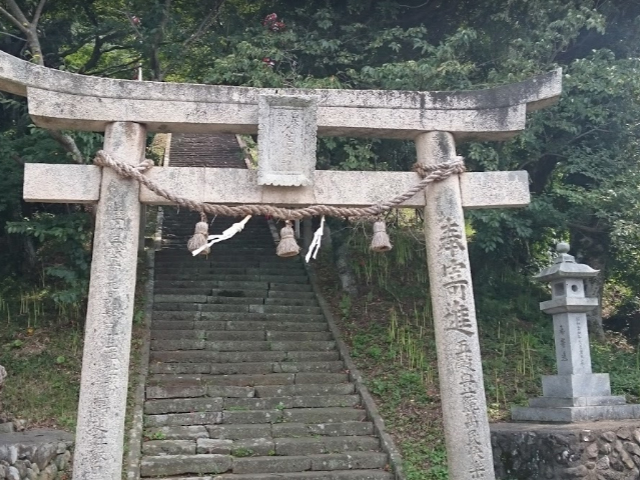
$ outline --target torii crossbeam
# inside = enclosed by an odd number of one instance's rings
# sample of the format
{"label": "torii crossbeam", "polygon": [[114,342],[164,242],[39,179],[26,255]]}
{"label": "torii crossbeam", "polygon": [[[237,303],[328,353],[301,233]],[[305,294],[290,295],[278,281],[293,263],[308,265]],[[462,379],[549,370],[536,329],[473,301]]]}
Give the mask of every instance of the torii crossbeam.
{"label": "torii crossbeam", "polygon": [[[429,92],[269,89],[128,81],[82,76],[37,66],[0,52],[0,90],[28,97],[29,113],[36,124],[45,128],[105,131],[105,149],[117,160],[136,165],[143,160],[146,132],[205,132],[260,133],[260,171],[201,168],[153,168],[146,174],[165,188],[197,201],[230,205],[261,203],[283,206],[306,206],[320,203],[337,206],[363,206],[377,203],[405,190],[420,180],[416,173],[315,171],[315,135],[414,139],[419,163],[426,165],[456,161],[455,140],[505,140],[525,129],[526,112],[552,104],[561,94],[561,74],[559,70],[520,83],[486,90],[458,92]],[[165,200],[130,180],[121,179],[112,171],[93,166],[28,164],[25,173],[24,197],[27,201],[98,203],[89,294],[74,467],[74,480],[117,480],[121,476],[124,425],[140,210],[140,204],[168,204]],[[493,465],[471,278],[462,208],[522,207],[530,202],[526,171],[458,174],[431,186],[402,205],[408,208],[425,208],[426,238],[450,479],[494,479]]]}

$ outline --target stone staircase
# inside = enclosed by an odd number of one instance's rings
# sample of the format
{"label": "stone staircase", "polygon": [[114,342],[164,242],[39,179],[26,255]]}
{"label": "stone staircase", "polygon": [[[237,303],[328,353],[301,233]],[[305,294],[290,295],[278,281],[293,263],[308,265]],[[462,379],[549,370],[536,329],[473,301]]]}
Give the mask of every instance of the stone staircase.
{"label": "stone staircase", "polygon": [[[151,331],[151,349],[144,410],[144,440],[140,468],[142,477],[219,480],[311,479],[316,480],[388,480],[394,478],[373,426],[345,366],[300,259],[282,259],[276,256],[273,238],[265,218],[251,218],[244,231],[228,241],[215,245],[209,257],[192,258],[184,247],[199,216],[189,213],[173,214],[164,215],[163,249],[156,253],[154,302]],[[233,220],[217,218],[211,230],[223,231]]]}

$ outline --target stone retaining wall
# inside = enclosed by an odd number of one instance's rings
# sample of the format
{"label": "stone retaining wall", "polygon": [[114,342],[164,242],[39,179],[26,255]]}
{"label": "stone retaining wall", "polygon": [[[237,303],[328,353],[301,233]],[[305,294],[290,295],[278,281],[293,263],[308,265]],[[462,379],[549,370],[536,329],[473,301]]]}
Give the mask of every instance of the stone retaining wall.
{"label": "stone retaining wall", "polygon": [[635,480],[640,478],[640,421],[636,420],[603,422],[557,425],[516,423],[491,425],[491,433],[496,479],[509,480],[564,479],[607,480]]}
{"label": "stone retaining wall", "polygon": [[70,433],[52,430],[34,430],[25,432],[5,434],[0,434],[0,480],[65,480],[71,477],[66,473],[70,470],[71,450],[73,443],[73,437]]}

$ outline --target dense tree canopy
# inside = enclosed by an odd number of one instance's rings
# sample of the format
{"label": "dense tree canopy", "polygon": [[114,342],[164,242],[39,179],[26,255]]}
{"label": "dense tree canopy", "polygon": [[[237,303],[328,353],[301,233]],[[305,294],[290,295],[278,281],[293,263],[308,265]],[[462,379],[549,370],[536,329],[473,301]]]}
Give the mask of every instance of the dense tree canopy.
{"label": "dense tree canopy", "polygon": [[[534,197],[530,209],[514,211],[478,211],[468,216],[473,233],[473,263],[489,281],[492,274],[482,267],[496,264],[495,260],[525,274],[542,259],[554,240],[570,238],[581,259],[604,271],[605,277],[622,286],[628,301],[636,298],[640,257],[640,217],[638,135],[640,88],[640,4],[623,0],[401,0],[343,0],[281,1],[213,0],[198,2],[179,0],[21,0],[0,0],[0,50],[50,67],[90,75],[137,79],[139,66],[145,80],[255,86],[433,90],[476,89],[515,81],[562,66],[564,70],[564,93],[558,106],[530,115],[527,131],[508,143],[472,143],[459,146],[471,170],[528,170]],[[31,125],[23,100],[6,95],[0,101],[0,245],[2,273],[24,273],[58,279],[58,289],[84,288],[89,220],[74,206],[26,205],[21,200],[22,164],[33,161],[87,162],[101,143],[99,134],[45,132]],[[319,142],[320,168],[348,169],[407,169],[415,159],[411,142],[330,138]],[[70,243],[85,255],[68,261]]]}

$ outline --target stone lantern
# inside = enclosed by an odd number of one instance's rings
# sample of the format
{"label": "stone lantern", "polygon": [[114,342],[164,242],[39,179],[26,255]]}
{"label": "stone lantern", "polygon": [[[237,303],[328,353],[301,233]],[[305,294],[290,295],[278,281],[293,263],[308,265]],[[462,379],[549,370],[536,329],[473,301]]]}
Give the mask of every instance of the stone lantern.
{"label": "stone lantern", "polygon": [[586,313],[598,306],[598,299],[585,296],[584,279],[598,275],[599,271],[593,269],[587,265],[576,263],[574,257],[568,254],[570,247],[567,243],[558,243],[557,248],[558,254],[551,266],[544,269],[534,278],[542,282],[547,282],[551,285],[552,299],[540,303],[540,310],[553,316],[555,346],[558,374],[542,376],[543,396],[529,400],[529,407],[512,407],[512,419],[518,421],[564,422],[591,421],[595,420],[640,418],[640,405],[626,405],[624,396],[611,396],[609,373],[592,373]]}

